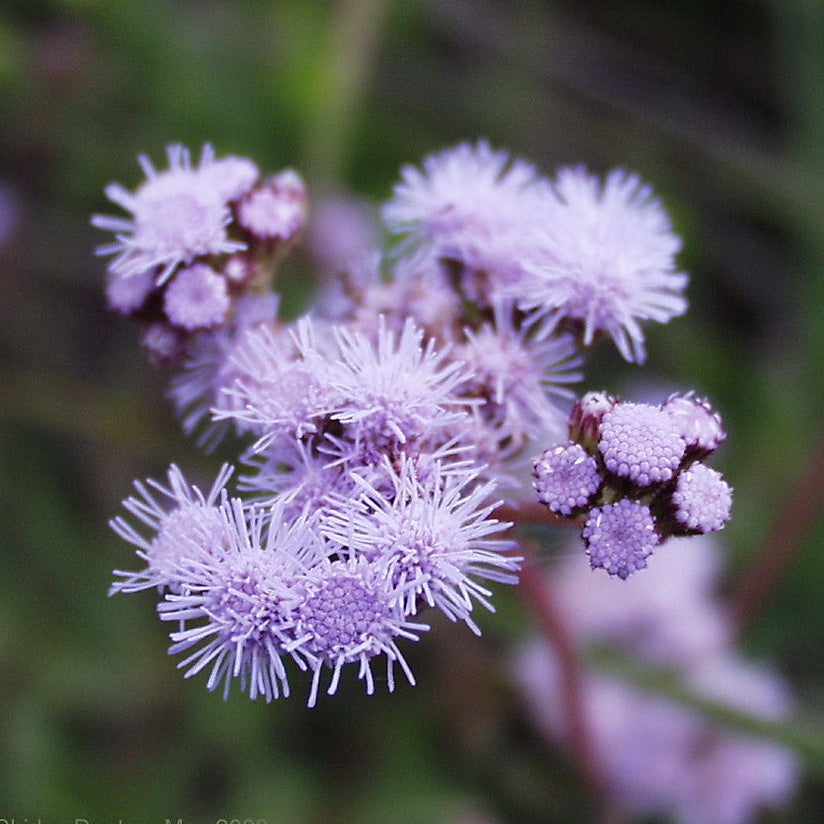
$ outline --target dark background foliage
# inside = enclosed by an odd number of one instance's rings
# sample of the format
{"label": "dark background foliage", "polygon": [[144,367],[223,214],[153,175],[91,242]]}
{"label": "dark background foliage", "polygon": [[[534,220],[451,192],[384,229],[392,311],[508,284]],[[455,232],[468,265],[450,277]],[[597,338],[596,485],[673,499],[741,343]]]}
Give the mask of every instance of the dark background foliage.
{"label": "dark background foliage", "polygon": [[[590,813],[574,770],[536,737],[507,680],[507,651],[531,624],[515,593],[497,593],[500,615],[484,618],[481,641],[452,625],[441,626],[409,653],[420,685],[368,698],[348,678],[338,696],[307,712],[299,678],[294,699],[268,706],[237,696],[226,702],[176,673],[151,595],[106,599],[112,568],[130,566],[130,550],[105,526],[136,477],[162,475],[171,459],[207,479],[218,463],[183,438],[165,399],[165,378],[145,362],[130,324],[104,309],[103,264],[92,252],[103,239],[88,223],[91,212],[113,212],[101,190],[112,179],[132,188],[141,179],[134,157],[144,151],[162,167],[164,146],[173,141],[251,156],[265,170],[297,166],[315,191],[345,190],[379,201],[387,197],[401,165],[461,139],[484,136],[552,171],[560,164],[583,163],[599,172],[619,165],[639,171],[663,197],[685,242],[681,263],[692,274],[689,315],[650,332],[646,370],[625,366],[606,346],[591,353],[588,386],[616,391],[647,381],[700,389],[721,409],[731,436],[717,462],[736,489],[735,517],[723,536],[729,561],[723,586],[734,594],[765,550],[787,561],[743,640],[750,654],[778,662],[795,685],[810,744],[799,798],[781,821],[819,822],[824,814],[823,599],[821,481],[810,469],[820,463],[824,288],[824,5],[814,0],[650,0],[510,3],[503,0],[232,0],[40,0],[8,0],[0,6],[0,708],[0,816],[59,821],[262,819],[269,822],[587,821]],[[298,256],[289,270],[302,277],[307,260]]]}

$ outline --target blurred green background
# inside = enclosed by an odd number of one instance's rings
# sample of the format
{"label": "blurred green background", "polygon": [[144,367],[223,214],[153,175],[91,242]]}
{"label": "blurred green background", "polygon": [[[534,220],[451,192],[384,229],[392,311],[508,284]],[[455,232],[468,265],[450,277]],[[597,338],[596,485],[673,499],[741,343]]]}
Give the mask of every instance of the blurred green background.
{"label": "blurred green background", "polygon": [[[582,162],[599,171],[620,165],[639,171],[663,197],[686,244],[680,262],[692,274],[689,315],[650,332],[647,368],[627,367],[604,347],[590,357],[588,386],[619,391],[642,380],[701,390],[723,413],[731,437],[716,462],[736,489],[735,518],[724,534],[727,590],[734,592],[766,546],[786,555],[788,565],[744,641],[751,655],[776,660],[794,684],[813,750],[824,753],[824,521],[819,515],[822,479],[809,469],[821,464],[824,283],[824,4],[810,0],[604,0],[511,3],[504,0],[232,0],[62,0],[5,0],[0,6],[0,741],[0,818],[107,821],[254,819],[269,822],[574,822],[591,820],[575,771],[531,733],[506,678],[506,654],[531,624],[515,593],[497,593],[500,615],[482,618],[484,637],[476,641],[461,627],[443,625],[408,653],[420,685],[368,698],[348,678],[338,696],[307,712],[302,681],[294,678],[295,698],[268,706],[237,695],[226,702],[178,674],[150,594],[107,600],[112,568],[131,565],[130,550],[106,526],[136,477],[161,476],[172,459],[193,476],[209,478],[218,464],[182,436],[165,399],[165,377],[145,362],[130,324],[103,306],[103,264],[92,252],[105,238],[88,225],[91,212],[116,212],[101,194],[106,182],[139,183],[138,152],[164,166],[164,146],[173,141],[252,157],[264,171],[297,166],[315,191],[348,191],[376,201],[387,198],[401,165],[459,140],[484,136],[552,171],[561,164]],[[774,821],[820,822],[824,817],[824,759],[811,756],[795,804]],[[309,260],[298,256],[291,271],[301,276]]]}

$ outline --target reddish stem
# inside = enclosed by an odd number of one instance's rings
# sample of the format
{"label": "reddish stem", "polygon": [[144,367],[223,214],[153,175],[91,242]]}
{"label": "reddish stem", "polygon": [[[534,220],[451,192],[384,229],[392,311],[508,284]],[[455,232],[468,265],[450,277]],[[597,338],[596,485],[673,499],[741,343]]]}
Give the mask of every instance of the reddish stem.
{"label": "reddish stem", "polygon": [[801,548],[803,537],[818,516],[824,495],[824,484],[820,482],[821,468],[824,463],[824,436],[822,436],[816,449],[811,456],[808,466],[786,503],[753,566],[737,587],[731,599],[732,612],[737,632],[741,635],[750,627],[775,591],[794,557]]}
{"label": "reddish stem", "polygon": [[521,541],[520,547],[525,559],[520,578],[520,587],[526,603],[535,616],[544,635],[555,651],[560,675],[560,692],[568,724],[567,737],[572,754],[583,778],[597,799],[603,799],[603,781],[593,749],[591,736],[583,704],[584,692],[582,670],[578,653],[567,629],[564,620],[553,599],[549,584],[537,565],[535,547],[528,542]]}
{"label": "reddish stem", "polygon": [[512,521],[519,525],[534,523],[551,525],[580,526],[581,522],[577,519],[554,514],[543,504],[536,501],[522,503],[517,505],[503,504],[495,510],[496,517],[503,521]]}

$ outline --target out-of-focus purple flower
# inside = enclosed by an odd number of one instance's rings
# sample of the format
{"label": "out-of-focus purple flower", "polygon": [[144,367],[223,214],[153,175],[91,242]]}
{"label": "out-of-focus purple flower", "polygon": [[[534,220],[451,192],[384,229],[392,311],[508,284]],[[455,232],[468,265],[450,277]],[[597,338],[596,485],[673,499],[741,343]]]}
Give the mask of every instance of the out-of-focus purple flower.
{"label": "out-of-focus purple flower", "polygon": [[610,574],[625,579],[634,572],[646,567],[646,559],[661,540],[655,528],[655,520],[647,505],[626,498],[614,503],[594,508],[590,511],[582,533],[592,568],[602,568]]}
{"label": "out-of-focus purple flower", "polygon": [[732,491],[719,472],[697,462],[679,474],[676,488],[671,498],[675,511],[675,516],[679,525],[688,530],[700,533],[705,533],[720,530],[729,519],[732,503]]}
{"label": "out-of-focus purple flower", "polygon": [[[347,195],[328,195],[314,200],[307,226],[309,250],[324,270],[334,277],[331,285],[338,283],[338,274],[370,251],[379,247],[379,226],[376,212],[366,201]],[[337,314],[330,306],[330,311]]]}
{"label": "out-of-focus purple flower", "polygon": [[650,189],[637,176],[620,170],[611,171],[603,182],[580,167],[561,169],[554,184],[555,205],[541,224],[544,233],[542,254],[537,263],[527,258],[530,277],[512,293],[515,299],[541,321],[547,335],[565,321],[580,325],[585,346],[591,344],[598,332],[610,335],[624,358],[641,363],[645,359],[644,338],[640,322],[646,320],[665,322],[686,311],[687,303],[682,293],[689,278],[676,270],[674,257],[680,248],[680,239],[673,234],[667,214]]}
{"label": "out-of-focus purple flower", "polygon": [[686,446],[671,418],[657,407],[645,404],[619,403],[605,413],[601,422],[599,448],[608,471],[628,479],[639,486],[644,487],[670,480],[675,474],[683,457]]}
{"label": "out-of-focus purple flower", "polygon": [[95,226],[115,233],[116,241],[100,247],[97,252],[102,255],[116,255],[108,267],[113,274],[126,277],[157,270],[157,283],[161,284],[169,278],[177,266],[191,263],[200,256],[230,254],[244,248],[244,244],[229,238],[227,228],[232,219],[227,197],[216,182],[227,167],[216,164],[213,149],[208,145],[204,146],[199,165],[193,168],[188,150],[178,143],[167,147],[169,169],[158,172],[146,156],[140,155],[139,162],[147,178],[133,193],[118,184],[110,184],[106,189],[107,197],[132,215],[130,219],[96,215],[92,221]]}
{"label": "out-of-focus purple flower", "polygon": [[[112,585],[109,593],[132,592],[152,587],[176,589],[179,583],[175,573],[180,560],[193,554],[221,553],[225,536],[225,526],[218,505],[234,469],[227,464],[222,467],[208,493],[204,495],[198,487],[187,483],[180,469],[173,463],[167,473],[168,487],[150,478],[145,484],[136,480],[134,485],[138,495],[123,500],[124,509],[150,529],[151,534],[146,537],[120,515],[110,521],[110,526],[122,538],[137,547],[137,556],[146,563],[145,568],[136,572],[116,570],[114,575],[122,579]],[[160,493],[160,500],[152,493]]]}
{"label": "out-of-focus purple flower", "polygon": [[223,322],[231,305],[226,280],[206,264],[195,264],[179,271],[164,292],[164,310],[171,323],[188,331],[217,326]]}
{"label": "out-of-focus purple flower", "polygon": [[305,221],[307,205],[305,187],[301,178],[294,170],[288,169],[268,179],[259,187],[247,193],[238,203],[236,209],[238,225],[260,241],[285,243],[290,241],[302,231]]}
{"label": "out-of-focus purple flower", "polygon": [[609,642],[666,668],[697,663],[728,645],[732,633],[729,619],[715,599],[715,589],[719,566],[718,548],[711,537],[674,537],[658,549],[645,572],[620,582],[606,575],[595,575],[579,560],[577,548],[554,569],[552,592],[563,612],[570,631],[580,644]]}
{"label": "out-of-focus purple flower", "polygon": [[[640,817],[669,816],[679,824],[751,824],[762,809],[777,809],[788,800],[798,776],[797,759],[782,746],[720,725],[686,705],[618,681],[591,668],[585,671],[580,698],[592,746],[610,800],[623,814]],[[549,588],[577,645],[612,645],[637,659],[665,669],[695,696],[765,721],[785,720],[792,707],[784,681],[770,670],[744,661],[730,648],[730,623],[712,595],[718,564],[716,548],[710,538],[690,539],[677,538],[656,554],[656,562],[646,573],[619,585],[605,576],[594,578],[572,559],[562,562]],[[515,656],[515,676],[536,725],[555,742],[566,743],[569,729],[563,710],[562,685],[558,663],[548,645],[531,640]]]}
{"label": "out-of-focus purple flower", "polygon": [[548,448],[534,462],[535,487],[539,500],[553,512],[564,515],[568,515],[587,506],[603,482],[596,461],[578,444],[569,444]]}
{"label": "out-of-focus purple flower", "polygon": [[16,235],[20,220],[20,199],[16,189],[5,180],[0,179],[0,250]]}
{"label": "out-of-focus purple flower", "polygon": [[117,275],[111,275],[107,278],[106,295],[109,307],[123,314],[128,314],[138,311],[144,307],[149,297],[155,289],[153,270],[147,270],[129,277],[124,277]]}

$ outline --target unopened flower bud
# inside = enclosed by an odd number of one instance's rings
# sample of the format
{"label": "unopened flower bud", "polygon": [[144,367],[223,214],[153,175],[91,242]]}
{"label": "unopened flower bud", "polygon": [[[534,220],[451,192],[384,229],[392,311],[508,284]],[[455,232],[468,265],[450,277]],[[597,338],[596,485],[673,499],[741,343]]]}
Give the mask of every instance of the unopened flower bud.
{"label": "unopened flower bud", "polygon": [[617,400],[605,392],[588,392],[575,405],[571,411],[569,426],[571,440],[582,445],[587,452],[593,455],[600,437],[600,425],[604,415],[615,406]]}

